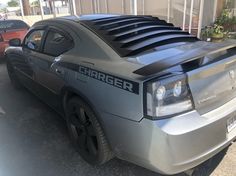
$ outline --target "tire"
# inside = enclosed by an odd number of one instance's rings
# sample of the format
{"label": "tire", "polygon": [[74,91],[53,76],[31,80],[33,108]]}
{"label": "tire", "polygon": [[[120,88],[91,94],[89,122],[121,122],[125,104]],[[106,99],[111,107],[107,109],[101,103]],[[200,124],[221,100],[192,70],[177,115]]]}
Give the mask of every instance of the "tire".
{"label": "tire", "polygon": [[114,157],[109,146],[103,131],[97,119],[95,114],[92,110],[87,104],[77,97],[72,97],[68,102],[66,106],[66,117],[68,130],[72,141],[75,147],[83,159],[92,165],[100,165],[105,163]]}
{"label": "tire", "polygon": [[12,84],[14,87],[14,88],[18,89],[22,89],[23,87],[20,82],[17,76],[16,75],[15,71],[12,65],[8,59],[6,64],[7,66],[7,68],[8,74]]}

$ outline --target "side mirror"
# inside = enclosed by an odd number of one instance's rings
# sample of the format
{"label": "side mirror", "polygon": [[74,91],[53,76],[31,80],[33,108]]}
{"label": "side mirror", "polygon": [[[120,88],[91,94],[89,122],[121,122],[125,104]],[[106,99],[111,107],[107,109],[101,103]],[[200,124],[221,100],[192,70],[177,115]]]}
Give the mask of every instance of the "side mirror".
{"label": "side mirror", "polygon": [[9,45],[12,46],[18,47],[16,46],[21,46],[21,39],[17,38],[16,38],[9,40]]}

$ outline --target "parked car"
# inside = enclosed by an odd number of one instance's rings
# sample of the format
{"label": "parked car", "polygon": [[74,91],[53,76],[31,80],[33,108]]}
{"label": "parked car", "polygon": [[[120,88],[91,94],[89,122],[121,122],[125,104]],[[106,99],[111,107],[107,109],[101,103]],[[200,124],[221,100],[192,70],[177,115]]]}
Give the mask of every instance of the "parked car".
{"label": "parked car", "polygon": [[136,164],[154,171],[166,174],[176,174],[195,167],[213,156],[229,145],[236,137],[236,51],[236,42],[231,40],[220,43],[210,43],[202,41],[170,23],[153,16],[86,15],[80,17],[74,16],[57,18],[38,22],[33,25],[21,44],[20,38],[10,40],[10,46],[6,51],[8,72],[13,85],[19,88],[23,85],[49,105],[65,118],[72,141],[82,157],[90,164],[103,164],[115,156],[119,158]]}
{"label": "parked car", "polygon": [[18,20],[0,20],[0,58],[4,56],[4,51],[5,49],[8,45],[9,40],[14,38],[18,38],[22,40],[25,36],[26,32],[28,31],[29,27],[24,21]]}

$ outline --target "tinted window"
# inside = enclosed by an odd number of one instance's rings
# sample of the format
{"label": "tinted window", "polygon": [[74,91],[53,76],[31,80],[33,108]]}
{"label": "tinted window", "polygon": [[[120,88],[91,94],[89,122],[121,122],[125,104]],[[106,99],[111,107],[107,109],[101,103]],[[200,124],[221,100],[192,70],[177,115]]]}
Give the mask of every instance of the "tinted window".
{"label": "tinted window", "polygon": [[34,31],[27,36],[25,40],[25,44],[24,45],[28,48],[34,50],[39,51],[42,41],[43,33],[44,35],[44,30],[37,30],[35,31]]}
{"label": "tinted window", "polygon": [[73,45],[73,41],[70,39],[66,37],[62,34],[58,32],[54,31],[49,31],[48,36],[47,34],[46,41],[44,47],[44,53],[48,54],[52,56],[58,56],[72,48]]}
{"label": "tinted window", "polygon": [[18,20],[2,20],[4,21],[0,21],[0,30],[10,30],[19,29],[23,29],[28,28],[28,26],[25,22]]}

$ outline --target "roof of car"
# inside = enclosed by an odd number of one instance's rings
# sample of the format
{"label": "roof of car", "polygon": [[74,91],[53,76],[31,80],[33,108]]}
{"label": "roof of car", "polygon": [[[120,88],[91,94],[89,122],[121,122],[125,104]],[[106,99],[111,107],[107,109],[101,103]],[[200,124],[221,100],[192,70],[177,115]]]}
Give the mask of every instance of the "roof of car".
{"label": "roof of car", "polygon": [[122,57],[131,56],[136,55],[155,48],[161,46],[169,44],[187,42],[195,42],[199,40],[197,37],[192,35],[187,32],[183,31],[180,27],[176,27],[172,24],[160,19],[157,17],[141,15],[136,16],[134,15],[124,15],[102,14],[92,14],[94,15],[71,16],[61,17],[58,19],[64,19],[73,21],[79,23],[87,28],[93,32],[109,45]]}
{"label": "roof of car", "polygon": [[64,16],[56,18],[57,19],[65,19],[78,22],[84,20],[94,20],[106,18],[111,17],[117,17],[122,15],[114,14],[86,14],[88,15],[84,15],[76,16],[78,15],[68,16]]}

